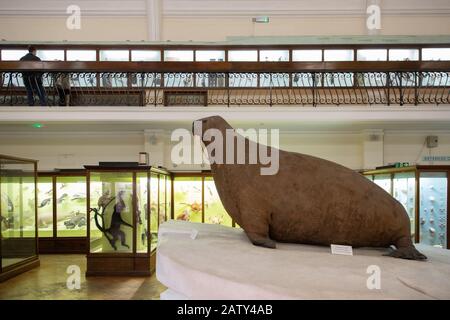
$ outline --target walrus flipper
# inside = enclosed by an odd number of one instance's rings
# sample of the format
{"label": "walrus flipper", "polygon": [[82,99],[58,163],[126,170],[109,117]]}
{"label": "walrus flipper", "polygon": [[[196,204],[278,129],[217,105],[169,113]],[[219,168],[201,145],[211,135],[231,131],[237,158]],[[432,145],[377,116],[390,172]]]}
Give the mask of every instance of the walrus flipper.
{"label": "walrus flipper", "polygon": [[411,247],[402,247],[391,251],[390,253],[386,254],[386,255],[391,257],[404,259],[413,260],[427,260],[427,257],[418,251],[414,246],[409,246]]}
{"label": "walrus flipper", "polygon": [[255,246],[259,246],[267,248],[274,249],[276,248],[276,242],[266,236],[266,237],[253,233],[246,232],[247,235],[250,240]]}
{"label": "walrus flipper", "polygon": [[408,237],[403,237],[397,241],[396,245],[396,249],[385,255],[397,258],[412,260],[425,260],[428,258],[427,257],[418,251],[413,244],[410,238]]}

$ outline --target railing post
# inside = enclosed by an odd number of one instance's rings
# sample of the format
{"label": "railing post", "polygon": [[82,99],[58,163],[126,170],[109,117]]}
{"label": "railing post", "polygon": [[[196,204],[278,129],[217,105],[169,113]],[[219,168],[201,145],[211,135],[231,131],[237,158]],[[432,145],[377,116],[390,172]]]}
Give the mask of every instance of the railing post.
{"label": "railing post", "polygon": [[415,82],[414,91],[414,96],[415,94],[414,101],[416,107],[418,104],[418,80],[419,74],[418,72],[414,72],[414,78]]}
{"label": "railing post", "polygon": [[402,85],[403,79],[403,72],[400,72],[399,75],[400,75],[399,88],[399,94],[400,102],[400,106],[403,106],[404,102],[403,104],[403,89]]}
{"label": "railing post", "polygon": [[391,83],[390,76],[390,72],[387,72],[386,75],[387,75],[386,79],[387,95],[387,105],[390,106],[390,81]]}
{"label": "railing post", "polygon": [[227,90],[227,106],[229,109],[230,105],[230,92],[229,77],[230,73],[226,72],[228,73],[225,73],[225,83]]}
{"label": "railing post", "polygon": [[316,82],[315,72],[312,72],[312,80],[313,88],[312,86],[313,102],[313,107],[316,107],[316,101],[315,94],[316,96],[315,92]]}

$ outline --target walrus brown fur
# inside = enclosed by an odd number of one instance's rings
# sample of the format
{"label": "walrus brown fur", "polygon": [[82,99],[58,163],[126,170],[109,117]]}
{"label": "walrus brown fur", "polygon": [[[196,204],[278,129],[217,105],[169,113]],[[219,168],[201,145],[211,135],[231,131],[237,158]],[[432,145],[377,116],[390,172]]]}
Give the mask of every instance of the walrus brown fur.
{"label": "walrus brown fur", "polygon": [[[338,244],[356,247],[388,247],[395,244],[396,249],[387,255],[398,258],[417,260],[427,259],[413,245],[411,238],[409,217],[401,204],[384,190],[358,173],[341,165],[322,159],[307,155],[279,150],[279,171],[274,175],[260,175],[261,164],[248,164],[248,152],[250,144],[257,143],[246,139],[246,164],[211,164],[211,171],[221,200],[227,212],[244,230],[251,242],[255,245],[271,248],[276,248],[276,241],[283,242],[322,245]],[[233,129],[225,120],[218,116],[197,120],[202,122],[202,136],[207,129],[214,128],[222,132],[224,139],[224,146],[232,141],[226,141],[225,129]],[[203,141],[206,146],[211,142]]]}

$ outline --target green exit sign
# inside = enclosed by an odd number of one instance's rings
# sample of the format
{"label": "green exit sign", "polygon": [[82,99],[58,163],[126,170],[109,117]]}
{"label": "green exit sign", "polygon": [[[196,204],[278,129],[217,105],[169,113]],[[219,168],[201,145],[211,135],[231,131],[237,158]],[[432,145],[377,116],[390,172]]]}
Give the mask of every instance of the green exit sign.
{"label": "green exit sign", "polygon": [[268,16],[261,16],[253,18],[253,22],[256,23],[269,23],[270,20]]}

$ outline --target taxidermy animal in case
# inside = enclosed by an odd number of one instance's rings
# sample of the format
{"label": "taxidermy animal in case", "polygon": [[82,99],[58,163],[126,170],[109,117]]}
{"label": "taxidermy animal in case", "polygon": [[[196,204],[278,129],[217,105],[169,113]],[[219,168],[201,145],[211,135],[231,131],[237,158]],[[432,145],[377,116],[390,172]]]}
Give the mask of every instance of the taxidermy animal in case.
{"label": "taxidermy animal in case", "polygon": [[208,148],[214,139],[204,139],[207,129],[218,129],[223,135],[223,158],[226,159],[226,144],[234,144],[234,164],[211,164],[212,174],[221,200],[226,210],[235,221],[243,228],[251,242],[255,245],[270,248],[276,248],[276,241],[283,242],[322,245],[338,244],[359,247],[388,247],[395,245],[396,249],[387,254],[397,258],[417,260],[427,259],[414,246],[411,240],[410,221],[404,207],[383,189],[356,172],[333,162],[303,154],[288,152],[268,147],[268,154],[279,152],[279,170],[274,175],[261,175],[261,169],[268,166],[260,164],[259,159],[256,164],[249,164],[249,149],[261,146],[245,138],[245,164],[236,164],[237,136],[233,137],[234,141],[227,141],[226,129],[234,130],[225,120],[218,116],[214,116],[198,120],[202,125],[200,133],[193,128],[194,134],[199,135],[207,149],[211,160],[213,147]]}
{"label": "taxidermy animal in case", "polygon": [[[111,218],[110,227],[108,228],[105,227],[105,210],[114,199],[115,201],[115,197],[111,198],[102,208],[101,214],[97,208],[91,208],[90,211],[94,213],[94,220],[96,225],[99,230],[103,233],[110,243],[111,247],[115,250],[117,250],[116,241],[120,239],[121,245],[125,247],[130,248],[126,243],[126,237],[125,233],[121,230],[121,226],[124,225],[133,228],[133,226],[122,219],[121,213],[126,206],[123,197],[124,191],[120,191],[118,194],[118,200],[114,206],[113,211]],[[101,224],[99,221],[99,216],[101,219]]]}

